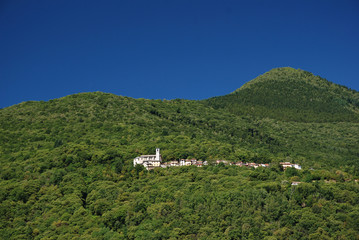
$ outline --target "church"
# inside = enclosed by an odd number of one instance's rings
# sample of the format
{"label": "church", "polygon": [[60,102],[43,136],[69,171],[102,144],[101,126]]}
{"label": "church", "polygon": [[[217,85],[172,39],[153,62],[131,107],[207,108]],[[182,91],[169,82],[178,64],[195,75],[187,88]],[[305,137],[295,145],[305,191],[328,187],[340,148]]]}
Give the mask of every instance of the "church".
{"label": "church", "polygon": [[134,166],[136,166],[138,164],[142,165],[148,170],[150,170],[156,167],[161,167],[162,157],[160,153],[160,149],[158,148],[156,148],[156,154],[154,155],[142,155],[138,157],[136,157],[133,161]]}

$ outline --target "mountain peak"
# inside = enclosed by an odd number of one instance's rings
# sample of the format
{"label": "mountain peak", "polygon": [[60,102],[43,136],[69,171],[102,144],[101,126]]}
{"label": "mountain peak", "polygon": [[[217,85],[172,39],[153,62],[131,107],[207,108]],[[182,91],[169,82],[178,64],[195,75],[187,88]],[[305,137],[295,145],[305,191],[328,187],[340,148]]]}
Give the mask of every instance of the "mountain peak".
{"label": "mountain peak", "polygon": [[338,85],[304,70],[287,67],[273,69],[244,84],[242,87],[227,95],[210,99],[207,102],[215,108],[224,108],[233,113],[244,115],[254,115],[260,117],[267,117],[282,120],[310,122],[343,121],[359,122],[359,95],[357,91],[351,90],[344,86]]}
{"label": "mountain peak", "polygon": [[328,81],[313,74],[307,71],[290,67],[278,67],[280,68],[275,68],[265,73],[246,83],[241,87],[238,89],[234,91],[234,93],[249,87],[253,86],[253,84],[255,84],[267,81],[287,81],[285,82],[294,81],[301,81],[312,82],[312,84],[315,84],[315,82],[328,82]]}

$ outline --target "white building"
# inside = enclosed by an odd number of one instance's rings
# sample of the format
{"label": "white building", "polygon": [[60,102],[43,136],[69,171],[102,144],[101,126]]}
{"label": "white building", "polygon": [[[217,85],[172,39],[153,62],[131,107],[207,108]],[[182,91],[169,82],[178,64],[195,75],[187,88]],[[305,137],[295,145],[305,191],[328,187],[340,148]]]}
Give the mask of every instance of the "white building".
{"label": "white building", "polygon": [[303,168],[301,166],[297,164],[293,164],[292,166],[297,169],[300,170]]}
{"label": "white building", "polygon": [[134,166],[136,166],[138,164],[142,165],[148,170],[152,169],[155,167],[161,167],[162,157],[160,153],[160,149],[158,147],[156,150],[156,154],[154,155],[142,155],[138,157],[136,157],[133,161]]}
{"label": "white building", "polygon": [[185,159],[181,159],[179,162],[180,167],[181,166],[185,166],[186,162],[186,160]]}
{"label": "white building", "polygon": [[292,167],[292,163],[288,162],[280,162],[280,164],[283,168],[284,170],[289,167]]}
{"label": "white building", "polygon": [[283,168],[284,170],[289,167],[294,167],[296,169],[300,170],[302,169],[301,165],[297,164],[293,164],[289,162],[280,162],[280,164]]}
{"label": "white building", "polygon": [[175,160],[171,161],[169,163],[170,166],[179,166],[179,162]]}

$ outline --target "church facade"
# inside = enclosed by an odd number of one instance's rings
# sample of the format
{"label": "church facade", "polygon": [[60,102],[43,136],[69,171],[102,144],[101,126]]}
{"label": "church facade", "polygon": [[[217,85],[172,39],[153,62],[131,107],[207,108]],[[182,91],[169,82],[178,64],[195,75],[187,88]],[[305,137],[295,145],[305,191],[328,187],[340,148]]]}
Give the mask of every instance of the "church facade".
{"label": "church facade", "polygon": [[150,170],[156,167],[160,167],[162,162],[162,157],[160,153],[160,149],[158,147],[156,150],[156,154],[154,155],[142,155],[138,157],[136,157],[133,161],[134,166],[136,166],[138,164],[142,165],[148,170]]}

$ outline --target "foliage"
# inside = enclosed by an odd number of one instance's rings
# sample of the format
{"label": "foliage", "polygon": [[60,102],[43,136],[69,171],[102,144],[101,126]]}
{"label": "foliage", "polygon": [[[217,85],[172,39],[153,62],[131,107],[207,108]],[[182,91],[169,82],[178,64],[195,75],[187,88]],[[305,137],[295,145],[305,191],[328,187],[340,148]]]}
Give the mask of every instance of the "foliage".
{"label": "foliage", "polygon": [[[30,180],[2,181],[1,189],[3,194],[1,201],[1,237],[8,239],[76,238],[83,239],[207,239],[264,239],[272,237],[278,239],[296,239],[321,238],[359,238],[359,231],[357,220],[359,213],[359,185],[353,181],[346,182],[328,183],[323,180],[291,186],[286,173],[268,168],[247,169],[235,166],[209,166],[204,168],[190,167],[179,167],[136,173],[133,169],[126,173],[118,174],[113,172],[110,178],[102,168],[87,167],[75,170],[66,169],[61,181],[55,185],[42,178],[46,172]],[[304,178],[304,173],[298,172],[300,180]],[[324,179],[326,174],[322,172],[319,176]],[[22,191],[26,191],[24,198]]]}
{"label": "foliage", "polygon": [[231,94],[223,96],[211,98],[204,101],[209,105],[215,108],[223,108],[237,115],[248,115],[260,117],[267,117],[284,121],[309,122],[340,122],[347,121],[359,123],[359,93],[346,87],[335,84],[313,74],[308,72],[287,67],[274,69],[266,73],[247,83]]}
{"label": "foliage", "polygon": [[[240,115],[230,97],[220,101],[160,100],[136,99],[98,92],[77,94],[45,102],[27,102],[0,110],[0,238],[7,239],[227,239],[357,239],[359,230],[357,221],[359,214],[358,184],[353,180],[359,177],[359,124],[355,117],[357,93],[329,83],[329,95],[333,92],[352,101],[342,108],[329,101],[317,115],[310,113],[304,122],[291,112],[294,108],[299,114],[305,105],[295,104],[287,112],[283,106],[270,108],[261,106],[275,115],[252,114],[244,109],[245,113]],[[212,162],[218,159],[249,162],[272,163],[270,168],[249,169],[232,166],[182,167],[147,171],[141,166],[132,167],[133,158],[142,154],[153,154],[155,147],[160,147],[164,160],[184,158],[195,158]],[[278,164],[281,160],[301,164],[305,170],[288,169],[284,172]],[[228,96],[240,96],[243,91],[257,88],[260,83],[266,89],[266,79],[259,78],[258,82],[250,83],[237,93]],[[314,81],[309,74],[306,81],[319,89],[324,89],[324,81]],[[280,115],[280,110],[287,113],[292,116],[287,119]],[[303,182],[297,186],[290,185],[294,181]],[[260,109],[248,102],[248,108]],[[330,113],[331,118],[324,121],[324,116]],[[316,111],[315,105],[305,111]],[[298,72],[299,76],[307,73]]]}

